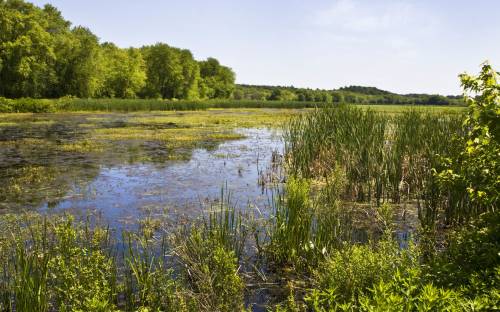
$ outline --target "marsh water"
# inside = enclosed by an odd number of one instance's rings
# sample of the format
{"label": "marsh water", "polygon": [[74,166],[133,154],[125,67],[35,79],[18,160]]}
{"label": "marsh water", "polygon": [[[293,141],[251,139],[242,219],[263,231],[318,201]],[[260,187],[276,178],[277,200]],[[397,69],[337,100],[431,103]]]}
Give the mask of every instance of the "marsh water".
{"label": "marsh water", "polygon": [[[90,210],[103,214],[110,223],[132,224],[139,216],[169,215],[175,218],[189,218],[197,216],[205,209],[217,204],[223,196],[229,196],[232,204],[242,209],[255,209],[263,212],[268,201],[267,189],[259,183],[259,178],[269,169],[273,151],[281,150],[282,146],[279,136],[267,129],[238,129],[247,138],[223,143],[213,150],[194,149],[189,160],[181,161],[167,161],[162,164],[145,162],[100,167],[98,175],[91,181],[83,186],[71,188],[61,201],[54,205],[53,209],[75,210],[79,212]],[[48,203],[43,203],[40,208],[48,210]]]}
{"label": "marsh water", "polygon": [[[275,163],[283,149],[283,143],[279,131],[268,129],[243,128],[224,130],[239,135],[239,139],[223,140],[182,148],[183,158],[168,157],[168,153],[179,153],[168,149],[161,141],[137,138],[124,140],[102,141],[99,149],[92,148],[95,138],[88,132],[103,128],[128,128],[128,115],[113,114],[108,116],[76,115],[30,117],[28,122],[5,121],[0,125],[0,212],[19,212],[29,210],[52,212],[69,211],[76,214],[99,214],[110,226],[118,227],[132,224],[144,216],[168,216],[177,222],[200,215],[204,209],[219,203],[222,191],[236,207],[266,213],[269,196],[266,185],[273,180],[278,182],[280,173]],[[174,125],[156,123],[156,127],[160,128]],[[87,140],[83,147],[74,143]],[[58,148],[70,144],[70,148]],[[98,119],[99,123],[89,121]]]}

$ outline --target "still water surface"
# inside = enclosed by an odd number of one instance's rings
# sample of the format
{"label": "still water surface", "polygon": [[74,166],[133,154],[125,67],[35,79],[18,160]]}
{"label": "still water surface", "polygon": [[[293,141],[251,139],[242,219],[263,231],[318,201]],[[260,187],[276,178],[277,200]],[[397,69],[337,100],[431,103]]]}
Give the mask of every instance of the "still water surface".
{"label": "still water surface", "polygon": [[[212,205],[216,205],[220,199],[222,190],[231,197],[231,203],[242,209],[255,209],[265,214],[270,194],[259,182],[259,177],[270,173],[273,153],[281,153],[283,148],[282,139],[276,131],[265,129],[239,129],[247,137],[241,140],[231,141],[223,143],[213,150],[199,149],[194,150],[190,160],[184,161],[167,162],[161,165],[149,163],[130,164],[102,167],[94,180],[87,185],[70,190],[65,199],[50,209],[55,210],[71,210],[77,212],[93,211],[103,215],[109,223],[132,223],[140,216],[169,213],[177,217],[194,217]],[[41,205],[41,210],[49,210],[48,203]]]}
{"label": "still water surface", "polygon": [[[21,123],[0,125],[0,204],[0,213],[33,210],[51,213],[65,211],[83,215],[96,213],[112,226],[118,227],[134,223],[141,217],[167,214],[173,218],[190,218],[198,216],[211,205],[216,205],[221,197],[221,190],[230,195],[232,204],[243,209],[250,209],[265,213],[269,198],[266,189],[260,181],[264,175],[267,183],[272,166],[276,174],[276,165],[272,160],[283,151],[283,142],[279,131],[267,129],[238,129],[234,131],[244,135],[243,139],[226,141],[207,148],[199,148],[192,150],[187,160],[169,160],[164,157],[164,146],[155,142],[142,141],[132,142],[110,142],[103,153],[75,153],[61,152],[52,146],[81,139],[87,135],[87,130],[80,125],[88,121],[89,117],[76,115],[65,118],[56,115],[55,120],[41,120],[37,116],[28,126]],[[126,117],[114,115],[108,118],[120,118],[127,122]]]}

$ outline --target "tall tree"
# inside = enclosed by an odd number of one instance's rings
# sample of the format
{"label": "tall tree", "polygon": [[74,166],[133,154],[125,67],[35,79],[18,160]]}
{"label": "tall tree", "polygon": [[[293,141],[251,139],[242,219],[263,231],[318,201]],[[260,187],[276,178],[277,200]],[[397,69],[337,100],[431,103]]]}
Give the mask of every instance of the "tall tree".
{"label": "tall tree", "polygon": [[193,99],[198,98],[197,84],[199,79],[198,66],[190,51],[171,47],[163,43],[158,43],[152,46],[147,46],[142,48],[146,63],[147,81],[145,91],[145,95],[149,97],[160,97],[170,99],[174,98],[183,99]]}
{"label": "tall tree", "polygon": [[32,97],[44,96],[50,82],[54,80],[55,76],[51,66],[55,59],[52,35],[47,31],[48,23],[42,10],[31,4],[16,0],[0,1],[0,95],[14,98],[27,96]]}
{"label": "tall tree", "polygon": [[135,98],[145,85],[146,81],[145,63],[141,53],[138,49],[131,48],[127,49],[121,49],[111,43],[103,43],[102,48],[103,64],[104,78],[103,87],[100,91],[100,96],[126,98]]}
{"label": "tall tree", "polygon": [[62,87],[66,94],[84,98],[93,97],[99,94],[104,82],[104,77],[100,47],[98,39],[89,29],[79,26],[71,30],[71,36],[68,48],[64,52],[63,56],[67,61],[63,70],[62,83]]}
{"label": "tall tree", "polygon": [[200,91],[202,97],[213,98],[229,98],[234,90],[235,74],[230,68],[220,65],[219,61],[214,58],[209,58],[205,61],[200,62],[200,74],[201,78]]}
{"label": "tall tree", "polygon": [[22,0],[0,0],[0,96],[13,98],[24,97],[58,97],[69,95],[86,98],[103,96],[129,98],[138,96],[186,99],[200,99],[200,92],[210,94],[203,97],[228,97],[234,87],[234,75],[230,69],[222,66],[214,59],[206,62],[216,64],[212,70],[205,66],[205,83],[200,83],[200,65],[193,57],[190,51],[172,47],[162,43],[137,49],[121,49],[110,43],[100,44],[98,38],[89,29],[79,26],[71,28],[71,23],[63,18],[61,12],[51,5],[45,5],[43,9]]}

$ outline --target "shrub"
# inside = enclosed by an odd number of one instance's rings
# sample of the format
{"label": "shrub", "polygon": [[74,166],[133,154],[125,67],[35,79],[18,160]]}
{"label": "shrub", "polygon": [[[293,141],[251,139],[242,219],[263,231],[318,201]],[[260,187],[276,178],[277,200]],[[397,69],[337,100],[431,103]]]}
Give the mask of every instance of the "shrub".
{"label": "shrub", "polygon": [[451,290],[438,288],[431,284],[421,284],[419,269],[413,269],[404,274],[397,270],[391,279],[385,280],[381,280],[375,284],[371,292],[360,298],[360,310],[373,312],[379,311],[462,311],[463,309],[460,294]]}
{"label": "shrub", "polygon": [[0,97],[0,113],[8,113],[13,112],[13,107],[12,109],[13,103],[15,101],[2,97]]}
{"label": "shrub", "polygon": [[73,219],[69,218],[55,224],[55,239],[52,256],[48,263],[51,287],[55,290],[53,301],[60,311],[114,311],[113,299],[115,295],[112,290],[114,265],[113,260],[103,253],[100,247],[99,231],[95,232],[94,240],[84,247],[82,243],[87,241],[72,223]]}
{"label": "shrub", "polygon": [[386,232],[385,238],[375,245],[351,245],[339,250],[336,250],[326,258],[326,260],[315,273],[317,287],[305,298],[314,305],[321,301],[322,306],[332,308],[340,304],[345,304],[350,302],[355,303],[359,297],[368,292],[373,285],[381,281],[388,280],[399,270],[405,272],[415,266],[418,259],[417,250],[412,246],[406,250],[400,250],[397,242],[390,237],[390,233]]}

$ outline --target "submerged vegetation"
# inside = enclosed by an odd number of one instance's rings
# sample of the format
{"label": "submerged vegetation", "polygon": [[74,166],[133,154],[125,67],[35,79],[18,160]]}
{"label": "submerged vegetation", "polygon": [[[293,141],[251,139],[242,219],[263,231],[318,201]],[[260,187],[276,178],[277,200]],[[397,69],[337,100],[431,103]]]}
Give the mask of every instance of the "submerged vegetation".
{"label": "submerged vegetation", "polygon": [[136,113],[123,114],[117,113],[108,114],[96,113],[36,114],[0,114],[0,211],[18,211],[36,207],[44,202],[50,207],[55,206],[67,196],[68,190],[73,188],[82,189],[98,176],[101,167],[121,166],[125,165],[151,163],[161,167],[163,163],[189,160],[195,150],[200,148],[214,150],[223,142],[245,138],[245,132],[240,128],[277,128],[292,115],[300,112],[292,110],[259,110],[251,109],[229,110],[222,109],[201,111]]}

